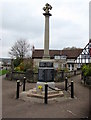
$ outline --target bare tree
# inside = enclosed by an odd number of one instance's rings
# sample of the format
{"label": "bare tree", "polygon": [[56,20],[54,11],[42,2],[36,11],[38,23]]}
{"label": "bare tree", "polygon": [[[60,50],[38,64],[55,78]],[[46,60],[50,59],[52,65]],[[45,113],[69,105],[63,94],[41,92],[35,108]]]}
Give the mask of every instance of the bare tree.
{"label": "bare tree", "polygon": [[9,50],[9,54],[13,57],[18,58],[24,59],[23,58],[27,56],[25,55],[29,52],[30,48],[30,43],[29,45],[25,39],[20,39],[19,41],[18,39],[12,47],[10,51]]}

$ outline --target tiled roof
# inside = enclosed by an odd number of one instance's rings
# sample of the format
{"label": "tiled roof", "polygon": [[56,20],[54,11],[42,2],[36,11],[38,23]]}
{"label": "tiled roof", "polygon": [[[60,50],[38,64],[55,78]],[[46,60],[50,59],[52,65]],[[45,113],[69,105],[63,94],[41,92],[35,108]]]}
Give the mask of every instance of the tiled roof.
{"label": "tiled roof", "polygon": [[32,58],[42,58],[44,53],[44,50],[40,49],[35,49],[32,54]]}
{"label": "tiled roof", "polygon": [[[50,50],[49,53],[51,58],[53,59],[55,55],[66,55],[67,57],[68,58],[72,59],[70,58],[76,59],[82,51],[82,49],[74,49],[72,50]],[[36,59],[40,58],[41,59],[43,57],[44,51],[43,49],[35,49],[33,52],[32,56],[33,60],[35,57]]]}
{"label": "tiled roof", "polygon": [[62,50],[62,55],[67,55],[67,58],[75,58],[73,59],[77,58],[82,51],[84,49],[75,49],[71,50]]}

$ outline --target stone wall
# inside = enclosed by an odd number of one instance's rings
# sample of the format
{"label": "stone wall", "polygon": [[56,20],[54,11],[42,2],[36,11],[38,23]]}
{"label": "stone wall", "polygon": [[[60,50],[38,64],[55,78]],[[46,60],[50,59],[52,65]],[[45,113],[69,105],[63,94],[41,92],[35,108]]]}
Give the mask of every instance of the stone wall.
{"label": "stone wall", "polygon": [[69,78],[73,76],[81,74],[81,71],[79,70],[75,71],[71,71],[67,72],[61,71],[57,73],[55,71],[55,76],[54,81],[57,82],[63,82],[64,81],[66,76]]}
{"label": "stone wall", "polygon": [[[9,72],[11,73],[6,74],[6,79],[13,80],[21,80],[22,81],[25,76],[28,82],[37,82],[38,80],[38,73],[33,73],[33,71],[29,70],[26,71],[28,72],[11,72],[13,73]],[[54,81],[57,82],[63,82],[66,76],[68,77],[68,78],[82,73],[81,72],[79,69],[78,71],[64,72],[65,71],[57,72],[55,70],[54,75]]]}
{"label": "stone wall", "polygon": [[23,80],[24,76],[25,78],[25,73],[23,72],[18,72],[12,71],[14,72],[10,72],[6,74],[6,79],[11,80]]}

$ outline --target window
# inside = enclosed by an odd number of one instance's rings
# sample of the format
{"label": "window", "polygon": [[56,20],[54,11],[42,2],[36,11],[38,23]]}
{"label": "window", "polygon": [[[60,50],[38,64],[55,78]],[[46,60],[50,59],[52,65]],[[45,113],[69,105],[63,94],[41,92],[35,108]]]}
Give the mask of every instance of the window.
{"label": "window", "polygon": [[59,60],[60,58],[61,57],[56,55],[55,54],[54,59]]}

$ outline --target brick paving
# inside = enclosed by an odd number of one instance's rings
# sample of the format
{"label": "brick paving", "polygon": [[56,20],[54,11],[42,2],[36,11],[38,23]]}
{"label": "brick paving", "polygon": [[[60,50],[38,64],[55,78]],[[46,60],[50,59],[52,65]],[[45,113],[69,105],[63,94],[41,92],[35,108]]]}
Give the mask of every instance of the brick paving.
{"label": "brick paving", "polygon": [[[74,88],[75,94],[75,98],[73,99],[66,99],[68,100],[63,99],[62,101],[54,102],[49,102],[47,105],[42,103],[29,102],[25,102],[25,101],[19,99],[15,99],[16,93],[16,82],[14,81],[5,80],[3,77],[2,82],[2,117],[5,118],[85,118],[89,116],[89,87],[85,86],[82,83],[81,85],[80,75],[73,77],[70,79],[73,80],[75,85]],[[26,86],[26,90],[28,90],[35,87],[36,83],[27,83]],[[56,83],[56,86],[60,87],[63,86],[63,83]]]}

